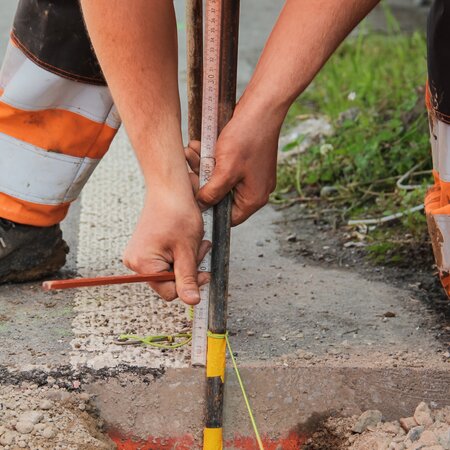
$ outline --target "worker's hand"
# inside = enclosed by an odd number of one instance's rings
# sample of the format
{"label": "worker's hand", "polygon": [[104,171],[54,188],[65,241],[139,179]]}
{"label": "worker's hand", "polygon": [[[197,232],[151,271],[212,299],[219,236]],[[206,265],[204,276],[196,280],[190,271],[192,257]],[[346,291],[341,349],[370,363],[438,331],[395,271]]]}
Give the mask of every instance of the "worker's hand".
{"label": "worker's hand", "polygon": [[199,286],[209,281],[209,274],[204,273],[197,275],[197,268],[198,264],[209,249],[210,243],[202,240],[203,234],[203,224],[200,211],[191,192],[175,192],[172,188],[171,192],[160,192],[148,196],[134,233],[124,253],[123,261],[126,266],[137,273],[144,274],[171,270],[172,264],[175,274],[176,282],[164,282],[150,283],[151,287],[164,299],[170,301],[178,297],[188,304],[193,305],[200,301]]}
{"label": "worker's hand", "polygon": [[[232,215],[232,226],[238,225],[267,203],[271,192],[276,188],[276,173],[277,151],[281,122],[275,120],[263,111],[258,111],[254,115],[243,109],[240,113],[237,109],[231,120],[223,130],[219,137],[216,148],[216,165],[212,177],[206,185],[198,191],[197,199],[202,210],[217,203],[234,188]],[[195,160],[186,153],[192,169]]]}

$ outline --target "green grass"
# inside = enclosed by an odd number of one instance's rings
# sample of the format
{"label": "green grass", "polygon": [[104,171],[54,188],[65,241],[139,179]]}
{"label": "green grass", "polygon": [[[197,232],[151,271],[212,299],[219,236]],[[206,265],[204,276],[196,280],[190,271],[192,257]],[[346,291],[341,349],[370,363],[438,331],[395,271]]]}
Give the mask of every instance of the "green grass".
{"label": "green grass", "polygon": [[[342,208],[342,219],[374,217],[390,214],[421,204],[427,185],[431,183],[429,172],[431,165],[427,119],[424,103],[424,86],[426,78],[426,43],[424,35],[420,33],[409,35],[400,33],[394,20],[386,10],[391,26],[391,32],[384,35],[362,31],[357,37],[349,38],[329,61],[313,83],[291,108],[286,123],[287,130],[296,124],[299,116],[326,116],[336,130],[333,135],[313,144],[295,160],[280,164],[277,189],[273,196],[274,201],[281,202],[294,197],[320,197],[324,187],[332,187],[331,196],[323,200]],[[400,225],[413,236],[423,236],[425,221],[423,213],[419,212],[404,217]],[[421,164],[419,171],[429,171],[404,182],[422,185],[418,189],[407,191],[395,187],[397,179],[417,164]]]}

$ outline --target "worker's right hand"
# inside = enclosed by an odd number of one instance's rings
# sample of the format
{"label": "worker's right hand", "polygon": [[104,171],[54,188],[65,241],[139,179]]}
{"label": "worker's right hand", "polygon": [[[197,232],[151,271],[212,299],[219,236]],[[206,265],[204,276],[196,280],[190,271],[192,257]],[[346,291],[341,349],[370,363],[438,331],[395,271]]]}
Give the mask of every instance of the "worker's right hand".
{"label": "worker's right hand", "polygon": [[209,274],[204,273],[198,274],[197,269],[199,263],[210,248],[210,242],[202,241],[203,233],[203,222],[199,208],[190,189],[175,192],[176,186],[168,191],[148,195],[139,220],[133,235],[124,253],[123,261],[126,266],[139,274],[167,271],[171,270],[172,266],[175,273],[176,282],[153,282],[149,284],[164,300],[171,301],[178,297],[182,299],[186,304],[193,305],[200,301],[199,286],[209,281]]}

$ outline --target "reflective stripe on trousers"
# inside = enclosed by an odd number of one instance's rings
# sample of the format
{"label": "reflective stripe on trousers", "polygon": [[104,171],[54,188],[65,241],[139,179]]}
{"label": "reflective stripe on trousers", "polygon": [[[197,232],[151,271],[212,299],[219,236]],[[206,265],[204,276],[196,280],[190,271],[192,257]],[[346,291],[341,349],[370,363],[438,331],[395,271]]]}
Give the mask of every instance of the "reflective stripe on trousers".
{"label": "reflective stripe on trousers", "polygon": [[446,292],[450,297],[450,98],[448,94],[450,90],[450,3],[446,0],[435,0],[431,9],[428,21],[427,45],[428,49],[428,81],[426,91],[426,101],[429,117],[430,137],[433,165],[434,186],[427,192],[425,200],[425,210],[435,258],[441,281]]}

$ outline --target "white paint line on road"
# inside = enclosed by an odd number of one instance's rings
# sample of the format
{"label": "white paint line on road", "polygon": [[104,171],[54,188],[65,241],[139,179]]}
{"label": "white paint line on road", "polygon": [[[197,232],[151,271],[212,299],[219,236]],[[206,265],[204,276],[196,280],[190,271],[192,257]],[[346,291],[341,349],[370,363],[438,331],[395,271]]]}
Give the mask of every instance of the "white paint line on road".
{"label": "white paint line on road", "polygon": [[[75,366],[84,365],[97,369],[125,364],[143,367],[179,367],[188,365],[190,347],[164,352],[158,349],[138,346],[121,346],[113,343],[120,333],[130,333],[143,335],[179,332],[190,325],[186,315],[186,307],[178,301],[168,304],[157,297],[146,284],[138,284],[81,289],[77,291],[74,301],[76,315],[72,324],[73,332],[75,336],[71,343],[71,364]],[[116,138],[109,153],[102,162],[84,190],[81,203],[79,242],[77,257],[77,267],[82,276],[95,276],[128,273],[121,262],[121,256],[136,223],[144,200],[144,187],[141,173],[127,138],[122,129]]]}

